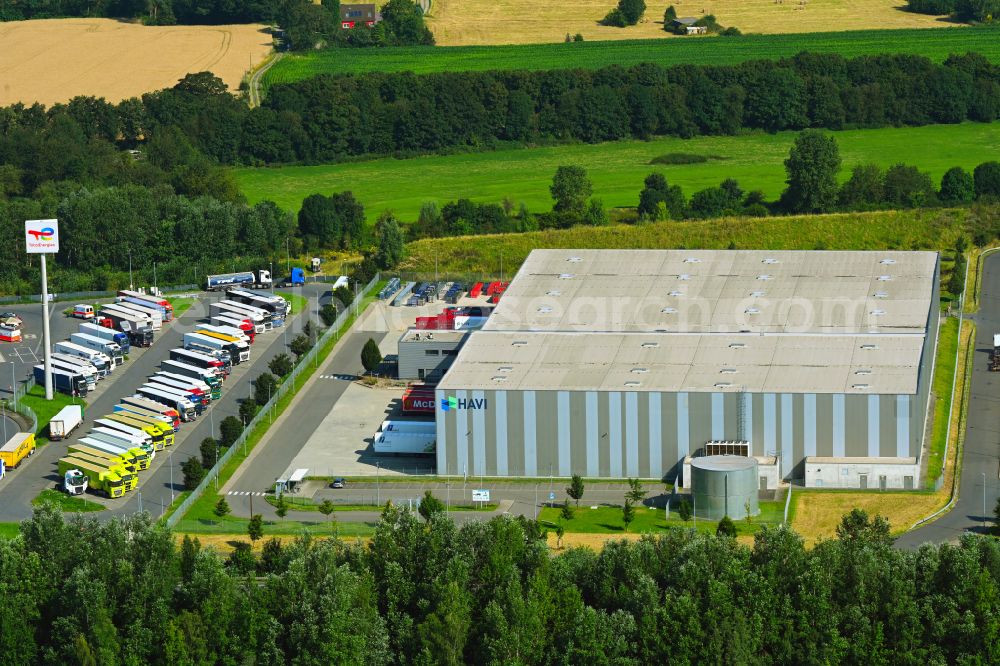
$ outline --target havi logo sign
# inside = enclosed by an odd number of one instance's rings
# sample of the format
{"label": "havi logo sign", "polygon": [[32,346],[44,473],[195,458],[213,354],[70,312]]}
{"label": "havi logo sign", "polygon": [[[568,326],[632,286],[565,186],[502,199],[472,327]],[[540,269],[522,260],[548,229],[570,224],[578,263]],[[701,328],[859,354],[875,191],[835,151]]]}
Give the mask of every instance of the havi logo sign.
{"label": "havi logo sign", "polygon": [[442,411],[463,410],[475,410],[487,408],[487,399],[483,398],[477,399],[461,399],[451,396],[440,399],[440,407]]}
{"label": "havi logo sign", "polygon": [[35,253],[45,254],[50,253],[55,253],[59,251],[58,227],[58,221],[54,219],[44,220],[25,220],[25,229],[26,252],[30,254]]}

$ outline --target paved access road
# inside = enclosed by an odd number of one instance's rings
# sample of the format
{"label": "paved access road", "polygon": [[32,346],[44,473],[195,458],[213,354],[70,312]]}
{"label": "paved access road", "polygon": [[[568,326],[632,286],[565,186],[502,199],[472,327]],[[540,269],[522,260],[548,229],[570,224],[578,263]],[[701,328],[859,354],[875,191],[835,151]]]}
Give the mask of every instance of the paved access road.
{"label": "paved access road", "polygon": [[[273,490],[275,480],[286,471],[296,456],[346,390],[350,382],[317,380],[318,375],[358,375],[364,372],[359,358],[362,348],[370,337],[378,342],[387,334],[383,331],[366,330],[362,325],[366,317],[361,316],[334,348],[334,353],[327,359],[321,362],[320,368],[309,381],[305,389],[298,394],[290,409],[260,444],[258,448],[242,466],[227,484],[227,489],[239,489],[247,492]],[[245,514],[249,516],[249,505]]]}
{"label": "paved access road", "polygon": [[979,313],[973,317],[977,326],[970,397],[959,492],[953,508],[930,524],[901,536],[896,542],[900,547],[914,548],[926,542],[942,542],[955,541],[965,532],[982,533],[993,526],[993,511],[1000,493],[1000,374],[988,371],[994,333],[1000,333],[1000,256],[992,253],[985,261]]}
{"label": "paved access road", "polygon": [[[267,362],[277,354],[286,350],[286,344],[301,328],[305,318],[296,315],[289,326],[259,336],[251,350],[251,362],[235,366],[223,388],[223,397],[193,423],[182,424],[173,446],[158,453],[151,467],[140,474],[140,484],[137,489],[116,500],[107,500],[87,494],[88,498],[106,504],[110,510],[99,515],[105,517],[133,513],[138,510],[141,492],[142,508],[157,516],[170,503],[171,491],[181,492],[183,482],[180,466],[185,459],[199,454],[199,444],[206,437],[218,434],[218,425],[225,416],[238,414],[239,401],[251,394],[253,378],[266,370]],[[158,367],[160,362],[168,357],[170,349],[180,346],[183,334],[193,328],[207,313],[207,302],[221,298],[217,295],[206,296],[176,320],[157,333],[153,346],[134,356],[110,378],[100,383],[106,385],[88,405],[86,421],[70,440],[84,436],[91,426],[93,418],[109,413],[121,397],[133,393]],[[42,448],[28,464],[23,465],[0,484],[0,522],[16,521],[31,516],[30,502],[43,488],[55,486],[59,481],[55,463],[66,450],[65,443],[56,442]],[[310,298],[310,315],[315,314],[318,295],[325,291],[326,284],[304,286],[301,293]]]}

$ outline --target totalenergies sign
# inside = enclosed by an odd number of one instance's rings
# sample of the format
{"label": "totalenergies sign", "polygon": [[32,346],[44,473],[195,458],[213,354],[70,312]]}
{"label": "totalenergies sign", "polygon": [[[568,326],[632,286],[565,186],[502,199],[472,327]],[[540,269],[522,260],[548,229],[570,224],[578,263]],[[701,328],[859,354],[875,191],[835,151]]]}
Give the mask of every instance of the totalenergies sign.
{"label": "totalenergies sign", "polygon": [[48,219],[44,220],[25,220],[25,229],[26,252],[30,254],[36,254],[55,253],[59,251],[58,223],[57,219]]}

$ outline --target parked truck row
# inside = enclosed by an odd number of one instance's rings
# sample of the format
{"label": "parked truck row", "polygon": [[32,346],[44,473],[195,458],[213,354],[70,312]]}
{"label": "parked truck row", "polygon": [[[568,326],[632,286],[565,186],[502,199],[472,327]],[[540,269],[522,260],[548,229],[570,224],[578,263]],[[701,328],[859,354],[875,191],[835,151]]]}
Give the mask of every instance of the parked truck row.
{"label": "parked truck row", "polygon": [[252,332],[245,318],[236,320],[232,324],[200,324],[184,335],[182,347],[172,349],[156,371],[132,395],[120,399],[111,413],[96,419],[90,433],[67,446],[67,455],[58,462],[64,491],[70,494],[81,494],[90,490],[116,499],[138,486],[139,472],[148,468],[156,453],[174,444],[176,433],[183,423],[194,421],[209,408],[212,402],[221,398],[223,384],[233,364],[249,361]]}

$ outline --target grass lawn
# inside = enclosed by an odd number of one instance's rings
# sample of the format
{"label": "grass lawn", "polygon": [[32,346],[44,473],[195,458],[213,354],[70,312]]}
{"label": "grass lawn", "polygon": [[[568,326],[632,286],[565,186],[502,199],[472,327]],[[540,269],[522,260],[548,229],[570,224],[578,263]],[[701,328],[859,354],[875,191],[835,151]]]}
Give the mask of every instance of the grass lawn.
{"label": "grass lawn", "polygon": [[636,249],[678,248],[723,249],[729,247],[783,250],[824,248],[834,250],[921,249],[944,249],[952,246],[957,235],[963,231],[966,209],[861,213],[763,218],[727,218],[704,221],[664,222],[634,225],[611,225],[603,227],[585,227],[514,234],[421,240],[407,245],[402,271],[433,276],[436,265],[440,274],[480,279],[498,276],[501,258],[507,276],[514,273],[533,248],[585,248]]}
{"label": "grass lawn", "polygon": [[917,521],[925,517],[942,505],[947,498],[947,493],[917,492],[885,492],[838,490],[801,489],[795,488],[792,496],[789,520],[791,526],[809,545],[821,539],[835,538],[835,529],[840,523],[843,516],[855,508],[863,509],[871,515],[882,515],[889,520],[893,534],[898,534],[907,530]]}
{"label": "grass lawn", "polygon": [[5,522],[0,524],[0,539],[11,539],[15,537],[19,534],[19,523],[11,523]]}
{"label": "grass lawn", "polygon": [[926,481],[928,485],[933,485],[941,473],[944,450],[949,428],[948,418],[952,394],[952,389],[956,367],[956,352],[958,348],[958,320],[954,318],[946,319],[940,328],[932,387],[934,400],[933,407],[933,423],[928,454]]}
{"label": "grass lawn", "polygon": [[[320,74],[409,71],[421,74],[446,71],[529,70],[576,68],[594,69],[614,64],[624,66],[647,62],[663,65],[690,64],[726,65],[754,59],[791,57],[804,50],[817,53],[838,53],[847,57],[870,54],[913,53],[941,62],[951,53],[979,52],[994,62],[1000,62],[1000,36],[995,28],[986,26],[973,28],[929,30],[925,29],[867,30],[775,35],[746,35],[740,38],[671,38],[664,35],[655,39],[490,46],[464,46],[406,47],[375,49],[333,49],[300,54],[287,54],[264,75],[263,86],[300,80]],[[725,16],[718,17],[726,25],[730,25]],[[617,31],[622,35],[635,33]]]}
{"label": "grass lawn", "polygon": [[[234,175],[240,188],[252,204],[268,198],[287,210],[297,211],[306,195],[351,190],[364,205],[371,223],[385,210],[391,210],[405,222],[415,221],[423,202],[434,201],[440,205],[459,198],[498,203],[508,196],[517,205],[523,201],[531,212],[549,211],[553,204],[548,187],[559,165],[584,166],[593,184],[594,197],[601,199],[607,208],[636,206],[644,178],[652,172],[662,172],[671,184],[681,185],[687,197],[699,190],[718,185],[724,178],[736,178],[745,191],[762,190],[769,199],[775,199],[785,187],[784,163],[797,132],[784,132],[775,134],[758,133],[739,136],[709,136],[686,139],[668,137],[647,141],[634,140],[597,144],[580,144],[453,155],[436,155],[405,159],[386,158],[368,161],[326,165],[235,169]],[[945,171],[956,165],[971,170],[982,162],[994,159],[1000,150],[1000,124],[967,123],[958,125],[933,125],[911,128],[890,128],[834,132],[843,162],[840,180],[846,180],[855,164],[874,162],[886,167],[901,161],[916,166],[938,182]],[[651,159],[673,152],[722,157],[701,163],[680,165],[650,165]]]}
{"label": "grass lawn", "polygon": [[308,299],[304,296],[298,293],[283,291],[277,291],[274,293],[289,302],[290,307],[290,311],[293,315],[301,312],[308,306]]}
{"label": "grass lawn", "polygon": [[36,445],[40,446],[48,442],[47,433],[47,425],[51,418],[65,406],[73,404],[83,405],[86,415],[86,402],[79,398],[74,398],[55,390],[52,401],[46,401],[44,397],[44,388],[36,384],[19,402],[32,409],[38,420],[38,425]]}
{"label": "grass lawn", "polygon": [[[589,533],[612,534],[625,532],[622,516],[622,508],[617,506],[601,506],[595,509],[583,506],[575,510],[574,519],[564,523],[567,533]],[[637,507],[634,521],[628,527],[628,533],[654,533],[671,528],[695,528],[701,531],[714,532],[717,526],[717,521],[700,520],[685,522],[678,517],[676,511],[672,511],[669,520],[664,518],[665,510]],[[760,501],[761,514],[748,523],[744,520],[734,521],[739,534],[752,534],[763,524],[776,525],[782,523],[784,507],[782,502]],[[539,515],[539,521],[552,529],[560,522],[561,508],[543,508]]]}
{"label": "grass lawn", "polygon": [[71,496],[63,492],[49,488],[44,490],[36,497],[32,500],[32,504],[37,506],[42,504],[49,503],[54,504],[64,512],[95,512],[105,510],[104,506],[98,503],[90,501],[78,496]]}
{"label": "grass lawn", "polygon": [[173,308],[173,313],[175,318],[179,317],[195,303],[198,300],[194,298],[174,298],[172,299],[168,299]]}

